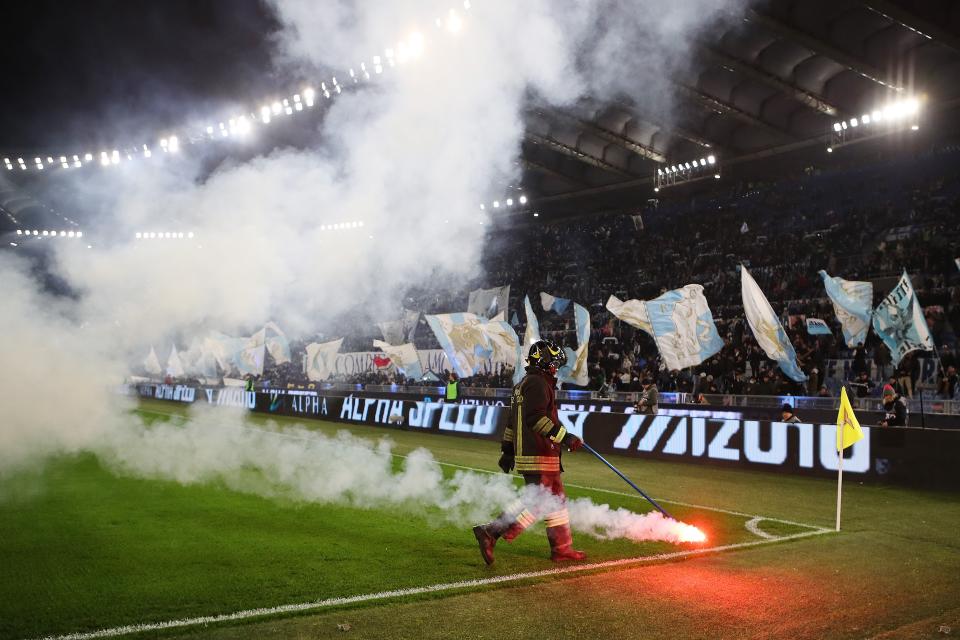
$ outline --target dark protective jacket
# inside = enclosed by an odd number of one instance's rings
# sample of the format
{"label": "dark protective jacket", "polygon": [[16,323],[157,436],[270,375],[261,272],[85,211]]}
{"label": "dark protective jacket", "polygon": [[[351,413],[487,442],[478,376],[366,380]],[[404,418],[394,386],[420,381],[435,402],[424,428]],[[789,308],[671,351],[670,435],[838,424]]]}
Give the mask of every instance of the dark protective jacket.
{"label": "dark protective jacket", "polygon": [[906,404],[902,397],[897,395],[891,403],[884,403],[885,415],[884,420],[887,426],[907,426],[907,409]]}
{"label": "dark protective jacket", "polygon": [[568,431],[559,422],[556,399],[556,377],[533,367],[526,367],[527,374],[520,383],[513,388],[509,415],[503,441],[513,445],[515,452],[516,471],[522,474],[545,473],[557,473],[562,471],[561,460],[561,444]]}

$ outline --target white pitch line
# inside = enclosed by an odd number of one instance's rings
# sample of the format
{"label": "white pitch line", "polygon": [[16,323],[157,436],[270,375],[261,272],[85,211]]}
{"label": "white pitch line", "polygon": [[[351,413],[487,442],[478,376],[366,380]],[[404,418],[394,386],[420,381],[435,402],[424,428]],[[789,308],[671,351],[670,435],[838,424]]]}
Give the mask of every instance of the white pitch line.
{"label": "white pitch line", "polygon": [[[784,519],[754,514],[663,498],[657,498],[658,501],[685,507],[737,516],[752,519],[766,520],[813,530],[827,532],[833,529]],[[240,425],[215,424],[205,421],[201,423],[222,428],[229,428],[247,430],[270,434],[285,438],[309,441],[308,438]],[[565,482],[564,486],[627,497],[636,498],[636,494],[619,491]],[[502,472],[435,460],[438,465],[494,475]],[[139,412],[172,417],[186,418],[192,421],[201,422],[187,415],[142,409],[137,409]],[[406,454],[390,453],[393,457],[407,458]],[[273,416],[293,420],[297,419],[289,416]]]}
{"label": "white pitch line", "polygon": [[[759,517],[750,520],[745,523],[745,528],[756,536],[766,539],[774,540],[779,537],[761,530],[758,523],[764,519]],[[825,533],[828,530],[824,530]]]}
{"label": "white pitch line", "polygon": [[350,596],[337,597],[308,602],[245,610],[224,614],[166,621],[155,623],[142,623],[97,630],[97,631],[44,636],[41,640],[91,640],[168,629],[235,621],[280,614],[308,611],[365,602],[405,597],[415,595],[465,589],[551,576],[569,574],[677,559],[757,546],[829,533],[829,528],[799,533],[774,539],[738,543],[707,548],[687,550],[641,557],[577,565],[484,578]]}

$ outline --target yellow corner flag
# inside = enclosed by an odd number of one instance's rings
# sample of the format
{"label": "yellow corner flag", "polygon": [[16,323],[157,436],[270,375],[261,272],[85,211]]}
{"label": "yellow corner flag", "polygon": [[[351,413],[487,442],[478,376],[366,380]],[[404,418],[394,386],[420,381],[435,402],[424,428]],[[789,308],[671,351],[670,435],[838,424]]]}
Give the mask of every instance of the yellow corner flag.
{"label": "yellow corner flag", "polygon": [[847,396],[845,387],[842,387],[841,394],[840,406],[837,419],[837,448],[838,452],[852,445],[858,441],[864,438],[864,435]]}

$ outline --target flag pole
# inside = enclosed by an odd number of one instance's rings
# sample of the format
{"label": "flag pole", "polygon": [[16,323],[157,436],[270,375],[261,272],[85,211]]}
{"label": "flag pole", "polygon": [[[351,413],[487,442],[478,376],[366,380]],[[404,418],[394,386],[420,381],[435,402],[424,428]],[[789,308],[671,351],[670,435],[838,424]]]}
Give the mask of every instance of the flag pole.
{"label": "flag pole", "polygon": [[840,530],[841,507],[842,493],[842,471],[844,454],[844,450],[842,448],[838,453],[838,476],[836,508],[836,525],[835,529],[838,533]]}

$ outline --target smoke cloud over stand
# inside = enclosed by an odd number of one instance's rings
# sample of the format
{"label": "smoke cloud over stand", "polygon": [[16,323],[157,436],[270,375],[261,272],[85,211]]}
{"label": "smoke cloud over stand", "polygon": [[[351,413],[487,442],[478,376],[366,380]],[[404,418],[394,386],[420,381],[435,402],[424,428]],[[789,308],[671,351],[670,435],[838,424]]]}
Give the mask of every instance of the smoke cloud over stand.
{"label": "smoke cloud over stand", "polygon": [[[274,318],[293,336],[308,334],[333,317],[361,307],[372,316],[392,313],[406,288],[422,282],[459,284],[478,274],[487,217],[477,206],[519,178],[516,162],[524,132],[523,114],[531,103],[575,107],[583,98],[626,97],[646,105],[658,100],[663,122],[670,120],[671,75],[682,73],[695,36],[731,9],[728,2],[701,0],[664,8],[660,3],[475,1],[469,11],[456,7],[463,24],[456,32],[433,21],[449,19],[450,5],[438,2],[336,3],[322,11],[306,0],[276,0],[271,3],[283,28],[276,35],[277,67],[294,85],[335,73],[348,90],[323,104],[327,110],[318,126],[318,147],[267,150],[247,161],[225,159],[211,169],[201,151],[188,147],[156,161],[65,173],[57,187],[73,195],[78,208],[97,211],[87,235],[99,239],[90,251],[81,243],[51,245],[53,273],[70,289],[71,296],[51,296],[14,260],[0,261],[3,327],[3,404],[11,417],[0,429],[0,474],[61,452],[96,448],[127,470],[196,482],[243,458],[242,444],[187,430],[142,427],[126,413],[129,404],[109,391],[151,344],[165,345],[212,329],[238,334]],[[291,486],[305,496],[322,497],[324,491],[304,475],[293,443],[277,449],[267,476],[274,487]],[[355,89],[344,71],[414,38],[418,43],[405,62]],[[424,486],[414,479],[435,473],[433,465],[408,459],[411,499],[459,510],[456,497],[419,494]],[[195,242],[136,242],[136,231],[192,230]],[[249,145],[270,149],[268,128],[257,128]],[[371,494],[351,483],[358,500],[375,500],[376,477],[369,477]],[[333,232],[321,227],[355,220],[364,226]],[[49,402],[49,389],[57,389],[58,402]],[[182,468],[185,450],[193,466]],[[641,54],[642,65],[627,63]]]}

